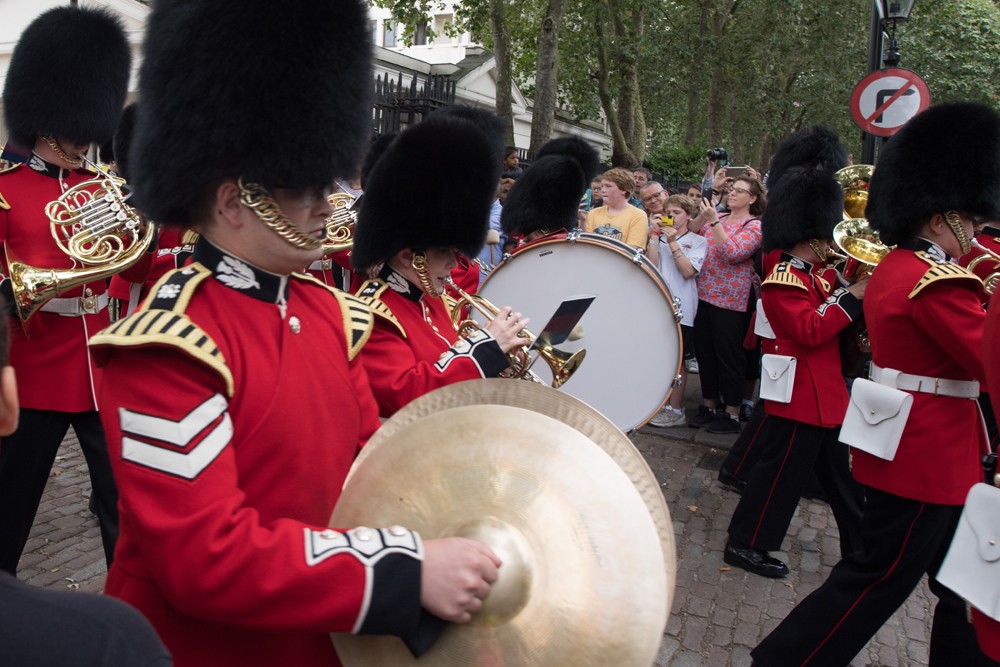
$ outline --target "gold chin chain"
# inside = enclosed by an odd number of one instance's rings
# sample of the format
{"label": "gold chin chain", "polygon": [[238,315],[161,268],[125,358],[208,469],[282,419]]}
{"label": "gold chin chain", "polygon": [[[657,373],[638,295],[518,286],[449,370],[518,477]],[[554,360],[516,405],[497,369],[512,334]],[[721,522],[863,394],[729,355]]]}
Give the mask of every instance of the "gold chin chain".
{"label": "gold chin chain", "polygon": [[411,266],[417,274],[419,280],[424,290],[429,296],[436,297],[442,296],[443,292],[436,289],[433,285],[428,272],[426,262],[426,257],[423,252],[414,252],[411,261]]}
{"label": "gold chin chain", "polygon": [[57,141],[50,134],[42,137],[43,139],[58,156],[62,160],[74,168],[82,167],[84,160],[83,156],[72,157],[65,152]]}
{"label": "gold chin chain", "polygon": [[244,183],[242,177],[237,180],[240,193],[240,201],[254,212],[261,221],[270,229],[291,245],[299,249],[311,251],[321,249],[322,240],[303,233],[292,224],[283,213],[278,205],[263,186],[256,183]]}
{"label": "gold chin chain", "polygon": [[807,242],[810,247],[817,256],[820,262],[826,262],[828,255],[827,249],[823,248],[817,239],[808,239]]}
{"label": "gold chin chain", "polygon": [[956,211],[947,211],[945,215],[946,222],[960,244],[962,255],[966,255],[971,251],[972,245],[959,215]]}

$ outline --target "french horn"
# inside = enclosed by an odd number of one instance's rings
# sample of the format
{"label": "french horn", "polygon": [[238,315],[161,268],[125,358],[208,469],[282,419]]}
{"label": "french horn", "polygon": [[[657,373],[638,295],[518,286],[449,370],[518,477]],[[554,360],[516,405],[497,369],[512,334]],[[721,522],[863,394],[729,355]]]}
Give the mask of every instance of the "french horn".
{"label": "french horn", "polygon": [[326,234],[322,243],[324,254],[328,254],[352,249],[353,243],[353,238],[360,198],[345,192],[334,192],[327,197],[334,211],[326,221]]}
{"label": "french horn", "polygon": [[74,287],[120,273],[135,264],[149,248],[156,237],[154,225],[146,220],[128,204],[124,180],[98,169],[95,177],[71,187],[57,199],[47,204],[43,213],[49,221],[51,234],[59,249],[73,261],[73,268],[52,268],[36,267],[19,260],[9,247],[5,248],[13,294],[14,306],[22,322],[26,323],[48,301]]}

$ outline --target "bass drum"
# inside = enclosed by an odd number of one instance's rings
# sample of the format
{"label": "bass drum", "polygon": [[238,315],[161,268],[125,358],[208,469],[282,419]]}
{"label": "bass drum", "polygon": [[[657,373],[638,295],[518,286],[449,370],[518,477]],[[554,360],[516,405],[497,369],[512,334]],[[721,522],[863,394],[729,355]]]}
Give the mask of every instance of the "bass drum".
{"label": "bass drum", "polygon": [[[627,244],[600,235],[576,232],[547,238],[522,247],[498,264],[482,285],[478,293],[498,307],[508,305],[532,319],[529,330],[538,335],[564,299],[574,296],[596,296],[580,323],[584,335],[578,340],[569,340],[556,347],[566,351],[587,350],[583,363],[561,389],[594,407],[625,432],[643,426],[666,403],[680,369],[682,354],[678,308],[658,270],[646,257]],[[553,377],[545,362],[532,365],[532,371],[548,384]]]}

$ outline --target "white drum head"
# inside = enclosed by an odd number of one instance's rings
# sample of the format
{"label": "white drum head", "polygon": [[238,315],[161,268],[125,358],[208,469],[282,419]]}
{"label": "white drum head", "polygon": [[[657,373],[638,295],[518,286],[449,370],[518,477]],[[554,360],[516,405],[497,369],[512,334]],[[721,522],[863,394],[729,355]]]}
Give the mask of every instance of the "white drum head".
{"label": "white drum head", "polygon": [[[584,337],[556,346],[565,351],[587,350],[583,363],[561,389],[598,410],[625,432],[645,424],[666,402],[682,362],[680,328],[674,316],[674,305],[669,290],[652,263],[625,244],[588,233],[547,239],[521,249],[499,264],[482,285],[478,293],[498,307],[508,306],[532,319],[528,329],[538,335],[564,298],[591,294],[596,297],[580,322]],[[551,382],[552,373],[541,359],[531,369],[546,382]]]}

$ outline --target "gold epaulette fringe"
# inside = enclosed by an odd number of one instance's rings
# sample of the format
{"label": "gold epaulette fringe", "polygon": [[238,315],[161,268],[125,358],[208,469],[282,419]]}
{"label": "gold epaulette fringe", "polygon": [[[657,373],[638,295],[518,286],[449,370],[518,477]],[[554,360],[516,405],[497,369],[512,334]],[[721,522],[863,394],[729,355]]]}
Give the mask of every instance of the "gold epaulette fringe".
{"label": "gold epaulette fringe", "polygon": [[911,299],[915,297],[928,286],[938,281],[951,279],[972,280],[982,286],[982,281],[978,276],[961,265],[951,262],[943,262],[931,257],[921,250],[915,254],[930,265],[917,284],[907,296]]}
{"label": "gold epaulette fringe", "polygon": [[762,285],[773,284],[787,285],[803,289],[808,291],[806,284],[795,274],[790,271],[791,266],[789,262],[779,262],[772,270],[768,277],[763,281]]}
{"label": "gold epaulette fringe", "polygon": [[388,284],[381,280],[377,279],[370,279],[364,283],[357,293],[357,298],[367,305],[371,312],[376,316],[380,317],[389,322],[399,331],[403,338],[407,337],[406,333],[402,325],[390,309],[380,298],[381,294],[388,288]]}
{"label": "gold epaulette fringe", "polygon": [[213,339],[203,330],[191,321],[184,312],[197,286],[212,273],[198,262],[186,267],[169,272],[156,283],[146,304],[132,315],[117,322],[90,338],[90,346],[136,347],[150,345],[162,345],[176,348],[208,366],[219,374],[226,386],[227,395],[232,398],[234,391],[234,379],[222,353]]}

